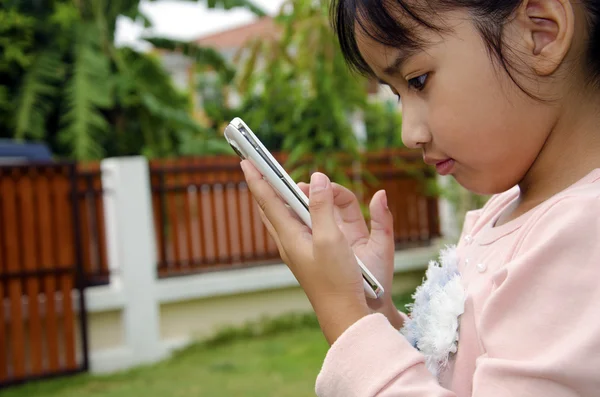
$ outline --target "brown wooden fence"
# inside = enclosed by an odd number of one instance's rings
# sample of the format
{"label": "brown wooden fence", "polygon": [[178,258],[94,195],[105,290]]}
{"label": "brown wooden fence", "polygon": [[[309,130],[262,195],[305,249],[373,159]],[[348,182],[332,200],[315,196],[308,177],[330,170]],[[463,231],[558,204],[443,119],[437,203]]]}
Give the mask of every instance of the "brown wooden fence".
{"label": "brown wooden fence", "polygon": [[[0,166],[0,385],[17,382],[21,380],[80,371],[88,368],[86,341],[85,310],[75,311],[75,303],[80,308],[85,308],[83,289],[85,285],[83,276],[82,259],[80,225],[77,195],[77,168],[75,164],[47,164],[31,166]],[[78,290],[78,302],[74,302],[73,293]]]}
{"label": "brown wooden fence", "polygon": [[[53,163],[32,165],[0,166],[0,386],[21,380],[80,371],[87,368],[86,310],[75,310],[85,307],[83,287],[107,283],[109,274],[107,259],[101,177],[98,164],[82,166],[70,163]],[[247,189],[237,156],[153,161],[150,167],[154,217],[158,250],[158,272],[161,277],[280,262],[277,249],[260,219],[257,207]],[[436,199],[426,194],[424,181],[429,171],[421,165],[420,156],[412,152],[389,151],[367,155],[363,161],[351,163],[340,158],[340,166],[352,177],[357,177],[355,165],[375,177],[377,184],[362,178],[362,199],[366,204],[377,190],[384,189],[388,192],[388,204],[395,218],[394,229],[397,248],[426,244],[440,234]],[[277,155],[278,161],[285,162],[285,155]]]}
{"label": "brown wooden fence", "polygon": [[[153,201],[158,248],[158,268],[160,277],[206,271],[211,271],[280,261],[276,246],[261,222],[257,207],[248,191],[237,157],[225,157],[152,161],[150,167]],[[428,171],[421,165],[420,156],[412,152],[400,152],[394,151],[368,155],[362,163],[362,168],[377,179],[377,183],[364,183],[364,200],[366,204],[377,190],[384,189],[388,192],[388,203],[395,220],[394,229],[397,248],[426,244],[440,234],[437,207],[437,199],[426,194],[424,181]],[[278,161],[285,161],[285,156],[278,154]],[[347,164],[348,174],[352,175],[351,167]]]}
{"label": "brown wooden fence", "polygon": [[384,189],[387,194],[389,207],[394,219],[394,233],[397,249],[430,243],[432,239],[440,237],[440,227],[437,197],[430,194],[428,184],[433,176],[432,170],[423,164],[421,154],[400,150],[390,150],[367,154],[364,163],[364,170],[376,179],[372,184],[367,177],[364,184],[365,189],[364,204],[368,203],[376,191]]}
{"label": "brown wooden fence", "polygon": [[99,164],[93,164],[79,165],[77,175],[77,194],[82,248],[82,262],[87,286],[91,286],[108,284],[109,278],[109,269],[107,255],[102,184]]}

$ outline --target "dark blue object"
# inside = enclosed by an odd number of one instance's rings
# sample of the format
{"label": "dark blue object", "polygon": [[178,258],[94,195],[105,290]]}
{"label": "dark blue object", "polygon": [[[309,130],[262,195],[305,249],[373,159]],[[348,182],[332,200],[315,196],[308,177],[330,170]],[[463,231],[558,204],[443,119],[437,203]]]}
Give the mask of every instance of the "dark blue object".
{"label": "dark blue object", "polygon": [[24,142],[18,142],[11,140],[0,140],[0,163],[6,164],[11,163],[43,162],[52,161],[52,154],[48,147],[44,143]]}

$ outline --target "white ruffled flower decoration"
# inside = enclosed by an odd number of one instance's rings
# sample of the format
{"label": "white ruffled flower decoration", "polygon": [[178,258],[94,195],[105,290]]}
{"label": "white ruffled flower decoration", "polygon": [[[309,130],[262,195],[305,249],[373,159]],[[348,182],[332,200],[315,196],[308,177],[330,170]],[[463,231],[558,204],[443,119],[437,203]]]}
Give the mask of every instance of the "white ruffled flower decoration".
{"label": "white ruffled flower decoration", "polygon": [[458,258],[455,246],[448,246],[440,252],[440,262],[430,261],[426,274],[426,279],[413,295],[414,303],[406,306],[410,311],[411,318],[406,322],[400,331],[415,348],[425,355],[427,368],[437,378],[443,368],[448,364],[449,356],[457,352],[458,344],[459,317],[463,314],[466,297],[466,292],[461,282],[461,277],[458,270]]}

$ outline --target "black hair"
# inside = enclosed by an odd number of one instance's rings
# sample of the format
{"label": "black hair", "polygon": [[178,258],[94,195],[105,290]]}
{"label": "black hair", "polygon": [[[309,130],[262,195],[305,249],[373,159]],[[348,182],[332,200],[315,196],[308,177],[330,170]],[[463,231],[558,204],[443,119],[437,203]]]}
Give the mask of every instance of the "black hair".
{"label": "black hair", "polygon": [[[333,0],[331,6],[331,21],[338,38],[343,55],[351,69],[368,76],[374,74],[360,53],[356,40],[355,31],[356,24],[371,38],[377,42],[392,47],[401,48],[407,51],[418,50],[426,44],[418,36],[414,28],[419,26],[441,33],[446,29],[441,21],[436,19],[442,12],[461,8],[469,11],[487,46],[488,50],[506,71],[514,82],[521,88],[511,72],[505,55],[510,49],[504,48],[502,36],[504,26],[524,0],[504,0],[500,1],[480,0],[426,0],[422,1],[390,0]],[[586,56],[586,67],[590,77],[587,83],[599,86],[600,76],[600,0],[582,0],[587,10],[588,37],[589,41]],[[398,15],[408,16],[408,25],[399,22]]]}

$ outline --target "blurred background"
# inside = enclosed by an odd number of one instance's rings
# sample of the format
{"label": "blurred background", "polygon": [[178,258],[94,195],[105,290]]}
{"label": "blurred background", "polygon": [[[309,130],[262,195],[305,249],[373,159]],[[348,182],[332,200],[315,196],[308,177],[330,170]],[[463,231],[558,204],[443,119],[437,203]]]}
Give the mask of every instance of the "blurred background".
{"label": "blurred background", "polygon": [[348,71],[329,23],[328,0],[253,0],[147,1],[131,0],[0,0],[0,395],[8,397],[164,395],[179,396],[310,396],[327,347],[305,296],[277,253],[245,185],[238,160],[221,134],[231,118],[241,117],[299,182],[318,169],[356,192],[365,211],[374,192],[385,188],[394,218],[396,283],[392,295],[402,311],[430,259],[435,258],[441,244],[456,239],[463,213],[482,204],[486,199],[468,194],[451,180],[437,178],[422,162],[420,153],[404,149],[401,142],[402,110],[390,90]]}

